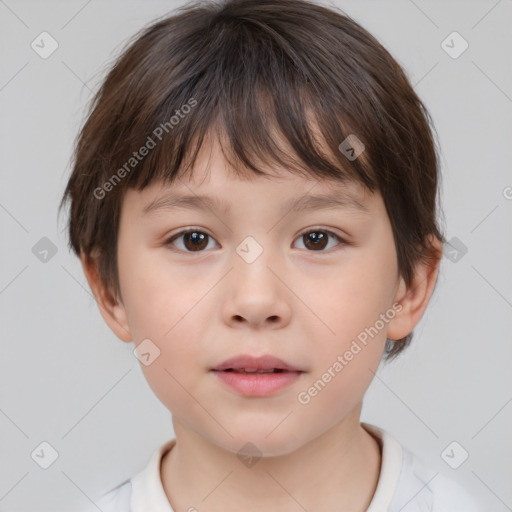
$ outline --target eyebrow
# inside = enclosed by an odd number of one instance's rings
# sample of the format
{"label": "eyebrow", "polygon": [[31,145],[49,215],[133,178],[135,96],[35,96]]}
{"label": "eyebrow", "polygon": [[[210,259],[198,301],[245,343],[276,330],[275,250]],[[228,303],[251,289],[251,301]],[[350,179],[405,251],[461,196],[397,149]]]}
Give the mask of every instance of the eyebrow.
{"label": "eyebrow", "polygon": [[[307,195],[292,199],[283,204],[281,214],[283,214],[291,211],[295,212],[334,208],[342,208],[356,210],[367,214],[371,213],[369,207],[354,197],[348,191],[337,191],[323,194]],[[142,216],[159,211],[170,210],[177,208],[220,211],[226,214],[230,212],[230,205],[216,197],[202,194],[190,195],[171,193],[161,197],[157,198],[152,201],[143,208]]]}

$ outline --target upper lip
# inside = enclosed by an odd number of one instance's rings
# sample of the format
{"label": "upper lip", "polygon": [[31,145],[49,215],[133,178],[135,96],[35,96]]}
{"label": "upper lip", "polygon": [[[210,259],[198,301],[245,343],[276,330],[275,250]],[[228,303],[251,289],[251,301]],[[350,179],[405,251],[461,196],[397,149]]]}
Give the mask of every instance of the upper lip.
{"label": "upper lip", "polygon": [[276,357],[270,355],[266,355],[258,357],[243,354],[245,355],[234,356],[211,369],[217,371],[221,371],[229,369],[239,370],[240,369],[251,369],[262,370],[279,369],[291,371],[303,371],[291,365]]}

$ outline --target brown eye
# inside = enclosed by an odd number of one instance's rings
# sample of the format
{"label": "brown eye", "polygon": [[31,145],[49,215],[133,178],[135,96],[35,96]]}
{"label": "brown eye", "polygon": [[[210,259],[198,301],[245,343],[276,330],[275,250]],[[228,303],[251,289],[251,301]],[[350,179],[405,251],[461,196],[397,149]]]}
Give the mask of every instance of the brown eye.
{"label": "brown eye", "polygon": [[211,238],[210,235],[199,230],[186,230],[178,233],[174,235],[164,243],[167,245],[173,245],[176,240],[182,239],[182,245],[183,247],[179,249],[186,252],[202,252],[208,245],[208,239]]}
{"label": "brown eye", "polygon": [[[214,241],[210,235],[198,229],[188,229],[175,234],[166,241],[164,245],[174,246],[178,252],[204,252],[208,247],[209,240]],[[326,252],[334,246],[329,244],[331,239],[336,239],[339,243],[334,245],[346,245],[348,244],[337,235],[329,230],[314,229],[300,235],[297,240],[303,240],[304,248],[309,252]]]}
{"label": "brown eye", "polygon": [[299,240],[302,240],[306,249],[311,252],[328,252],[324,250],[328,246],[330,237],[333,237],[343,244],[344,242],[340,237],[333,233],[326,230],[314,229],[300,235]]}

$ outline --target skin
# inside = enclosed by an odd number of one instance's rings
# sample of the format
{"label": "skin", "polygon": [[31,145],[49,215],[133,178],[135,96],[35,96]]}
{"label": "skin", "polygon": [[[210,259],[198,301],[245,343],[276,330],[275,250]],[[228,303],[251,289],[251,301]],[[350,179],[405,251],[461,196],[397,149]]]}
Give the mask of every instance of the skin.
{"label": "skin", "polygon": [[[233,510],[286,512],[327,510],[364,511],[369,506],[379,478],[381,455],[377,441],[360,425],[362,399],[382,358],[386,337],[396,340],[407,335],[421,319],[435,285],[438,268],[418,265],[413,285],[407,288],[399,275],[391,225],[380,194],[371,194],[353,183],[343,185],[296,176],[284,169],[272,169],[272,177],[237,178],[229,169],[216,143],[202,150],[191,175],[170,186],[154,183],[142,191],[128,190],[122,205],[118,246],[119,275],[122,299],[115,301],[99,280],[95,265],[82,254],[83,268],[104,319],[119,339],[136,345],[148,337],[160,349],[160,356],[147,366],[141,364],[145,377],[159,399],[171,411],[177,444],[163,459],[160,478],[174,511],[224,512]],[[305,371],[296,383],[269,397],[244,397],[227,388],[209,369],[230,357],[243,353],[274,355]],[[396,303],[403,309],[306,405],[297,400],[298,393],[307,390],[350,346],[359,333],[374,323]],[[280,213],[283,202],[310,193],[331,192],[334,185],[350,191],[369,208],[369,214],[342,208]],[[230,203],[231,212],[175,209],[142,216],[142,210],[150,201],[170,191],[214,195]],[[210,235],[199,253],[182,237],[166,245],[165,240],[189,226]],[[263,253],[252,263],[245,262],[235,250],[249,234],[263,247]],[[241,463],[236,453],[249,441],[261,451],[262,458],[250,468]],[[345,244],[331,235],[327,246],[316,249],[303,237],[304,233],[331,231],[349,243]]]}

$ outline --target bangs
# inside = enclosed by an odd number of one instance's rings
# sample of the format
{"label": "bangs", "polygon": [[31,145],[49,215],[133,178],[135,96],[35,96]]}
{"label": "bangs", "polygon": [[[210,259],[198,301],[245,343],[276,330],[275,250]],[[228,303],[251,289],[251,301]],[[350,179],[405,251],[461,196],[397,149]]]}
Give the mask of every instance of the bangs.
{"label": "bangs", "polygon": [[[293,48],[300,46],[277,36],[267,27],[248,22],[230,26],[231,20],[221,20],[211,26],[201,43],[201,50],[194,48],[179,54],[180,60],[167,48],[167,62],[148,67],[137,84],[131,84],[130,98],[124,96],[122,104],[112,106],[118,110],[117,121],[110,129],[116,131],[115,137],[105,137],[119,141],[113,152],[115,157],[101,178],[107,182],[115,168],[125,168],[124,177],[115,188],[120,192],[126,187],[141,190],[155,181],[171,184],[180,177],[189,174],[203,145],[214,140],[218,142],[228,166],[240,177],[247,177],[251,174],[268,175],[267,170],[277,166],[308,178],[324,178],[339,181],[355,180],[372,191],[378,186],[369,151],[365,151],[359,158],[349,159],[338,147],[350,135],[356,135],[368,149],[368,141],[375,137],[362,122],[366,118],[361,92],[340,80],[340,69],[335,72],[321,59],[313,62]],[[147,156],[135,163],[132,154],[144,146],[148,147]]]}

